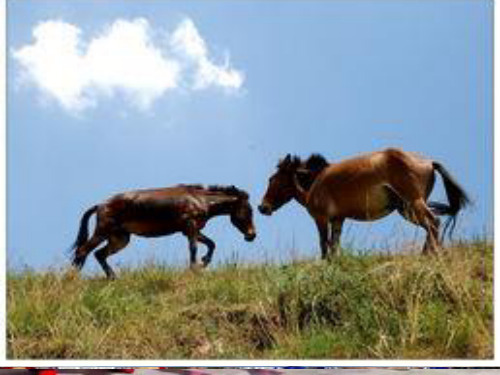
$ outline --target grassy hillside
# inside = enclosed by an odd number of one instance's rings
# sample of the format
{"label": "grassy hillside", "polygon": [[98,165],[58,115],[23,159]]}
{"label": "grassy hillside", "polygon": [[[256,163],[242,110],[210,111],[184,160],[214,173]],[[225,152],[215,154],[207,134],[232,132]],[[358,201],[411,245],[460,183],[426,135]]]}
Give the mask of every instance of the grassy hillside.
{"label": "grassy hillside", "polygon": [[117,281],[109,282],[100,278],[90,279],[79,278],[74,273],[8,273],[8,358],[147,358],[151,359],[208,358],[491,358],[493,354],[493,249],[491,244],[479,242],[455,245],[438,257],[425,257],[418,255],[345,255],[329,264],[319,261],[300,262],[288,265],[230,266],[198,272],[172,270],[164,267],[122,270]]}

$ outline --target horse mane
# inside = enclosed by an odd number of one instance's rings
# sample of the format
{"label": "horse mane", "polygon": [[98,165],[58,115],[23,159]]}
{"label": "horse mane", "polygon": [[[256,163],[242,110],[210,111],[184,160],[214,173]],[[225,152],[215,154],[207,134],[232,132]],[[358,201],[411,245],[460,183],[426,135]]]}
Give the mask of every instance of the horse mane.
{"label": "horse mane", "polygon": [[200,184],[179,184],[178,187],[180,187],[188,189],[192,189],[201,190],[205,189],[204,185]]}
{"label": "horse mane", "polygon": [[[324,156],[318,153],[315,153],[310,155],[308,159],[304,162],[304,166],[309,170],[315,172],[320,172],[329,165],[329,163]],[[297,156],[288,154],[285,158],[280,160],[277,166],[278,169],[294,169],[302,165],[302,160]]]}
{"label": "horse mane", "polygon": [[320,172],[329,165],[329,164],[325,157],[319,153],[315,153],[310,156],[305,163],[305,167],[309,170],[313,171],[314,172]]}
{"label": "horse mane", "polygon": [[236,186],[232,185],[228,186],[218,185],[212,185],[207,188],[208,191],[215,192],[220,192],[233,196],[240,198],[248,199],[249,197],[248,193],[245,191],[237,188]]}
{"label": "horse mane", "polygon": [[233,185],[226,186],[222,185],[213,185],[207,186],[200,184],[180,184],[179,187],[190,189],[199,190],[204,190],[210,192],[218,193],[222,193],[236,197],[248,199],[250,197],[246,191],[239,189]]}

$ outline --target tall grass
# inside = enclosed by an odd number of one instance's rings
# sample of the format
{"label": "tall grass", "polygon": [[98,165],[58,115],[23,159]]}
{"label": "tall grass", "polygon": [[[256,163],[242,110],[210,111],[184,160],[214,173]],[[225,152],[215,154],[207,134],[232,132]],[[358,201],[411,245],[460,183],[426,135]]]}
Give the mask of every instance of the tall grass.
{"label": "tall grass", "polygon": [[197,272],[171,269],[161,266],[122,270],[117,281],[109,282],[100,278],[83,279],[70,272],[10,272],[7,277],[8,287],[8,358],[144,358],[153,359],[200,358],[297,358],[493,358],[493,249],[491,243],[477,242],[452,245],[441,256],[346,254],[330,263],[318,261],[297,262],[287,265],[224,266],[217,269]]}

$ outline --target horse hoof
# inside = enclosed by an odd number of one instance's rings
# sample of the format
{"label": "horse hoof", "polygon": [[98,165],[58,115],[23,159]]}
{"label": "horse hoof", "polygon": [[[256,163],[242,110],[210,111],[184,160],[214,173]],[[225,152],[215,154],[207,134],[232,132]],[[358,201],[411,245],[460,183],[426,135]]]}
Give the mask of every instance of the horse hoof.
{"label": "horse hoof", "polygon": [[73,267],[70,267],[63,275],[64,279],[67,280],[75,280],[79,279],[80,275],[80,271]]}
{"label": "horse hoof", "polygon": [[202,263],[198,263],[198,262],[196,263],[192,263],[190,266],[190,270],[194,272],[198,272],[199,271],[203,268],[204,268],[204,265]]}
{"label": "horse hoof", "polygon": [[208,266],[211,261],[211,258],[206,257],[202,257],[202,265],[205,269]]}

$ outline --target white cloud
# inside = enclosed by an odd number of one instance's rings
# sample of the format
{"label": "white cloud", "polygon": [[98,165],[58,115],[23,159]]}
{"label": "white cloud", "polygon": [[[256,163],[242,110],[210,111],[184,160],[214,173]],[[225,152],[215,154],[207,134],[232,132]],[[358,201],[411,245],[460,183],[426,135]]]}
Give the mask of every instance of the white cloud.
{"label": "white cloud", "polygon": [[55,21],[49,21],[37,26],[33,32],[35,43],[14,51],[14,56],[22,65],[25,70],[26,76],[43,91],[55,97],[65,108],[80,108],[85,105],[85,101],[81,96],[86,79],[81,73],[84,69],[82,57],[78,50],[80,30],[72,25]]}
{"label": "white cloud", "polygon": [[160,49],[154,46],[149,36],[150,32],[148,22],[142,18],[131,21],[117,20],[101,35],[93,39],[89,44],[85,58],[85,66],[88,84],[111,95],[117,90],[121,90],[133,98],[134,102],[142,108],[147,108],[154,100],[162,95],[167,91],[177,87],[181,68],[178,62],[164,55]]}
{"label": "white cloud", "polygon": [[228,57],[223,65],[218,65],[210,59],[207,44],[201,36],[192,20],[186,19],[180,23],[170,36],[162,43],[155,42],[152,37],[154,33],[146,19],[139,18],[132,20],[117,19],[98,35],[85,42],[82,38],[82,31],[76,26],[59,20],[51,20],[40,23],[33,29],[33,43],[14,50],[12,55],[22,68],[22,77],[37,87],[45,94],[54,98],[66,109],[72,111],[80,111],[91,106],[95,106],[101,97],[110,97],[120,93],[127,97],[136,107],[147,110],[156,99],[181,86],[194,90],[199,90],[214,87],[236,90],[242,86],[244,81],[243,73],[230,67]]}
{"label": "white cloud", "polygon": [[186,59],[192,63],[195,69],[194,86],[195,89],[204,89],[213,85],[231,89],[237,89],[241,87],[244,80],[244,76],[241,72],[231,69],[229,65],[229,60],[226,56],[226,63],[222,66],[216,66],[208,57],[208,52],[205,41],[200,35],[193,22],[189,18],[180,24],[172,36],[171,43],[174,51],[184,55]]}

